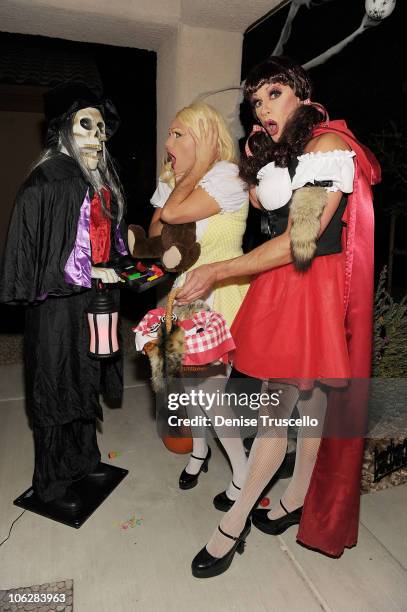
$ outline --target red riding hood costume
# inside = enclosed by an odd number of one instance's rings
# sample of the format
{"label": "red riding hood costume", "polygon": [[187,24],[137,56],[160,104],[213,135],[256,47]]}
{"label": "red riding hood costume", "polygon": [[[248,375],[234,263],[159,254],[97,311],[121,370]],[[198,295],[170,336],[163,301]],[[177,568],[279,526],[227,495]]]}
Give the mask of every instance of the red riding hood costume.
{"label": "red riding hood costume", "polygon": [[[380,168],[373,154],[356,140],[343,121],[334,121],[314,128],[313,137],[326,133],[338,134],[355,152],[353,192],[349,194],[342,218],[347,231],[342,233],[342,251],[315,258],[307,271],[298,271],[292,263],[260,274],[252,283],[231,330],[237,346],[234,358],[234,367],[241,372],[256,378],[295,379],[299,387],[307,389],[316,378],[330,387],[325,433],[320,448],[305,502],[297,538],[300,543],[333,556],[340,556],[345,548],[356,544],[358,526],[361,464],[364,444],[362,434],[366,399],[366,384],[352,379],[368,379],[370,375],[372,328],[374,222],[371,186],[380,181]],[[343,384],[340,378],[353,380],[347,389],[334,388]],[[357,397],[358,410],[355,414],[351,400]]]}

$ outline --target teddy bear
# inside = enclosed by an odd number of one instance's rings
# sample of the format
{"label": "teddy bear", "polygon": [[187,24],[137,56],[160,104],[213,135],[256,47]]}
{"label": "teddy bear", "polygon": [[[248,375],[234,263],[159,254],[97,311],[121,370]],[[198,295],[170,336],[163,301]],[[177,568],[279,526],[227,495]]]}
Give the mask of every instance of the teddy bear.
{"label": "teddy bear", "polygon": [[181,273],[188,269],[198,260],[201,250],[200,244],[196,240],[196,222],[192,222],[182,224],[172,225],[164,223],[161,235],[148,238],[143,228],[137,225],[129,225],[128,232],[128,241],[130,252],[133,257],[141,259],[148,258],[159,258],[167,271],[172,272]]}

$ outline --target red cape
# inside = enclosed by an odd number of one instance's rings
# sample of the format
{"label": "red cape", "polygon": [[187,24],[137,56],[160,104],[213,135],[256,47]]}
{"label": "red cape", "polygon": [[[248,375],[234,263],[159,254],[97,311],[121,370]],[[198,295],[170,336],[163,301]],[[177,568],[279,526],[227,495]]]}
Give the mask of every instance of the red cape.
{"label": "red cape", "polygon": [[[381,181],[380,167],[373,154],[356,140],[344,121],[340,120],[319,126],[314,131],[313,135],[318,136],[324,133],[335,133],[345,140],[355,153],[355,173],[353,193],[349,195],[347,207],[346,253],[344,315],[352,378],[360,380],[352,381],[348,391],[330,391],[326,427],[331,435],[322,439],[316,463],[306,498],[297,537],[298,541],[306,546],[336,557],[341,555],[346,547],[354,546],[357,541],[360,498],[360,481],[364,444],[364,437],[346,437],[340,433],[346,431],[346,423],[355,431],[362,431],[367,407],[368,381],[371,370],[372,336],[374,249],[374,221],[371,186]],[[332,431],[334,427],[339,433],[338,437],[332,437]]]}

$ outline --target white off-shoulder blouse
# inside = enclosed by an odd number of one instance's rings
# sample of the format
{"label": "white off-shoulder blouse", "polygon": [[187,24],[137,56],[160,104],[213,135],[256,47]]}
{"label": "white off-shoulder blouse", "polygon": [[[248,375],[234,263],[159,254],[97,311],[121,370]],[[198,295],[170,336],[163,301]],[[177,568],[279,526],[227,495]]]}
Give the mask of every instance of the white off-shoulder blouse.
{"label": "white off-shoulder blouse", "polygon": [[[234,212],[239,210],[248,202],[248,193],[245,184],[239,177],[239,169],[237,165],[231,162],[225,161],[220,161],[215,164],[203,177],[198,184],[204,190],[218,203],[221,213]],[[157,187],[150,201],[155,208],[162,208],[167,200],[171,193],[172,189],[167,183],[159,180]],[[203,219],[196,222],[197,241],[201,239],[208,223],[208,219]]]}
{"label": "white off-shoulder blouse", "polygon": [[312,152],[298,156],[298,163],[295,174],[291,181],[288,168],[280,168],[275,166],[275,162],[271,162],[260,169],[257,175],[259,183],[256,189],[256,196],[265,210],[275,210],[284,206],[288,203],[292,196],[293,191],[307,184],[322,181],[332,181],[332,186],[326,187],[326,191],[333,192],[339,191],[350,194],[353,190],[354,170],[354,160],[355,152],[347,150],[335,150],[326,152]]}

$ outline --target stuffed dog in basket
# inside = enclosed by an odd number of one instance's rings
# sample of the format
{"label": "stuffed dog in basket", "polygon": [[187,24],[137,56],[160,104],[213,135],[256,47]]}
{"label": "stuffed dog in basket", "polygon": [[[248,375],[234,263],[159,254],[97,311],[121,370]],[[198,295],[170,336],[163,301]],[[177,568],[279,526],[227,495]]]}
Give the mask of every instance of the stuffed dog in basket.
{"label": "stuffed dog in basket", "polygon": [[202,311],[210,311],[209,306],[204,302],[200,300],[184,306],[179,306],[175,305],[172,312],[172,322],[171,329],[167,332],[166,321],[162,323],[158,331],[158,339],[145,344],[144,349],[149,359],[152,373],[152,384],[153,388],[156,393],[164,391],[165,379],[181,378],[182,369],[182,362],[185,349],[184,342],[185,332],[183,328],[173,323],[177,320],[184,321],[192,318],[195,313]]}

